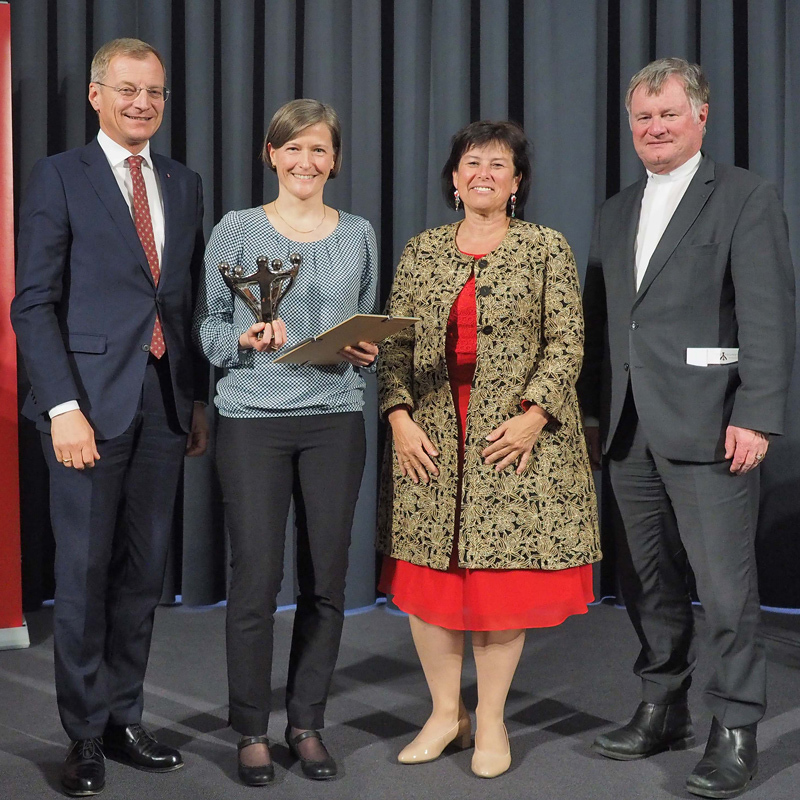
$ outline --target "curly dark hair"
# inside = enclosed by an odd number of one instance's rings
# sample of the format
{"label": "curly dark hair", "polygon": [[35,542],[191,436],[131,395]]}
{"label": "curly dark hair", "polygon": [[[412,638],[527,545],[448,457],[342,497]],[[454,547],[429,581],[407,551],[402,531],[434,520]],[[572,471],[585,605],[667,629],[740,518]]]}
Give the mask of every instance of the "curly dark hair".
{"label": "curly dark hair", "polygon": [[[484,146],[495,142],[507,146],[512,154],[515,173],[520,179],[516,194],[517,200],[516,209],[523,207],[529,194],[532,177],[532,170],[530,156],[531,146],[521,126],[511,121],[501,121],[481,120],[469,124],[456,133],[452,138],[450,155],[441,172],[441,187],[445,202],[450,208],[455,209],[455,203],[453,195],[453,172],[457,170],[462,156],[471,148]],[[510,202],[507,207],[507,214],[511,215]]]}

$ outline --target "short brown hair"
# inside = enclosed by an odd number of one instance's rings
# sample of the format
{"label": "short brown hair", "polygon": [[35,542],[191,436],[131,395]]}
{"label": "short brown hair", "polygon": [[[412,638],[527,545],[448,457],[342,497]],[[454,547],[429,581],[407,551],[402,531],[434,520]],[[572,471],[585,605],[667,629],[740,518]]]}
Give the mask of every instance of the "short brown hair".
{"label": "short brown hair", "polygon": [[321,122],[326,124],[330,131],[334,154],[334,164],[329,177],[334,179],[341,169],[342,159],[341,124],[337,114],[332,106],[313,99],[301,98],[288,102],[277,110],[271,120],[264,142],[261,155],[263,163],[275,172],[269,155],[268,144],[277,150],[305,129]]}
{"label": "short brown hair", "polygon": [[146,59],[149,54],[155,55],[164,70],[164,80],[166,84],[166,67],[163,59],[159,52],[152,46],[141,40],[133,38],[120,38],[109,41],[98,49],[91,63],[90,82],[101,82],[106,76],[111,60],[119,56],[125,56],[140,60]]}
{"label": "short brown hair", "polygon": [[708,82],[699,65],[690,63],[682,58],[671,57],[657,60],[650,63],[634,75],[629,84],[625,98],[625,105],[630,119],[631,102],[633,93],[640,85],[644,86],[648,95],[659,94],[664,84],[670,77],[675,76],[682,80],[687,98],[690,104],[695,122],[697,122],[700,108],[709,102],[710,96],[710,88]]}
{"label": "short brown hair", "polygon": [[[522,127],[513,121],[499,121],[481,120],[469,124],[456,133],[452,138],[450,155],[441,172],[441,187],[446,204],[452,209],[456,208],[453,193],[453,172],[457,170],[461,157],[473,147],[482,147],[495,142],[508,148],[512,154],[515,173],[520,179],[516,194],[516,208],[521,209],[524,205],[529,194],[532,178],[532,170],[530,158],[530,145]],[[507,216],[511,214],[510,200],[507,206]]]}

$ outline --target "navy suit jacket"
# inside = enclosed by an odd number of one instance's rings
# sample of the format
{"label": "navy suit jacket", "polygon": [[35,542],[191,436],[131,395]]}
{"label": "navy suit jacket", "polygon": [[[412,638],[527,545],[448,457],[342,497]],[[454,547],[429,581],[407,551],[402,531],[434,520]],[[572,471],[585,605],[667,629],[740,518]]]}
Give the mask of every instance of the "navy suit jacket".
{"label": "navy suit jacket", "polygon": [[[776,188],[750,171],[716,163],[705,155],[652,256],[638,291],[635,285],[635,243],[646,178],[607,200],[598,211],[584,288],[585,358],[578,389],[584,414],[599,417],[605,451],[611,445],[621,417],[628,388],[632,389],[638,414],[654,450],[666,458],[696,462],[722,461],[727,425],[782,434],[795,343],[794,280],[786,220]],[[739,348],[738,362],[701,367],[687,364],[687,348]]]}
{"label": "navy suit jacket", "polygon": [[11,308],[12,320],[32,388],[21,413],[36,421],[38,429],[50,432],[48,409],[75,398],[100,440],[119,436],[131,424],[139,401],[156,312],[160,313],[166,344],[178,419],[184,431],[190,430],[193,399],[206,399],[207,370],[191,351],[190,324],[204,251],[202,183],[198,175],[179,163],[153,153],[152,160],[159,177],[165,213],[165,236],[159,284],[155,285],[129,209],[97,139],[87,145],[36,162],[20,212],[16,295]]}

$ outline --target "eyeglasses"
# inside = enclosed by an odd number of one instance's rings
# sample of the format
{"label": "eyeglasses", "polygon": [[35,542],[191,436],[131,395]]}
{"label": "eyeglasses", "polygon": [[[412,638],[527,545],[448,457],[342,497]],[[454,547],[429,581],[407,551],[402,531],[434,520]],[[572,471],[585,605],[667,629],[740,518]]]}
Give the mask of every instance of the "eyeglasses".
{"label": "eyeglasses", "polygon": [[170,94],[170,89],[166,87],[139,87],[127,86],[115,87],[97,81],[93,81],[98,85],[110,88],[126,100],[132,100],[138,97],[141,92],[145,91],[150,99],[154,101],[162,101],[166,102]]}

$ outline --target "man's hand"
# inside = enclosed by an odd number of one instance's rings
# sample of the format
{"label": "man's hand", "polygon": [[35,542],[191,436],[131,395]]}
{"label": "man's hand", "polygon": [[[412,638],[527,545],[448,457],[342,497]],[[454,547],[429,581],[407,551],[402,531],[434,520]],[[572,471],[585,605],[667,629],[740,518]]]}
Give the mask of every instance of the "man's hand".
{"label": "man's hand", "polygon": [[422,428],[413,420],[406,407],[400,406],[390,411],[387,415],[387,419],[391,426],[394,445],[400,469],[403,476],[410,476],[414,483],[429,483],[430,475],[438,476],[439,472],[433,460],[439,454]]}
{"label": "man's hand", "polygon": [[269,351],[277,351],[285,344],[287,339],[285,323],[280,319],[275,319],[272,324],[261,322],[254,323],[249,329],[241,334],[239,338],[239,348],[244,349],[254,349],[260,352]]}
{"label": "man's hand", "polygon": [[193,408],[191,430],[187,442],[185,453],[186,457],[194,457],[202,455],[206,450],[209,436],[209,432],[206,414],[206,409],[203,403],[195,402]]}
{"label": "man's hand", "polygon": [[481,452],[486,464],[495,464],[495,470],[500,471],[518,461],[516,472],[519,476],[524,471],[535,443],[541,431],[550,419],[549,413],[540,407],[533,404],[526,412],[508,419],[485,437],[491,444]]}
{"label": "man's hand", "polygon": [[599,430],[599,426],[584,426],[584,433],[591,469],[595,471],[601,470],[602,453]]}
{"label": "man's hand", "polygon": [[80,410],[74,410],[55,416],[51,421],[51,436],[56,459],[66,467],[82,470],[87,466],[94,467],[95,461],[100,459],[100,455],[97,449],[93,429]]}
{"label": "man's hand", "polygon": [[356,345],[343,347],[337,354],[354,366],[357,367],[368,367],[374,362],[378,354],[378,347],[374,343],[361,341]]}
{"label": "man's hand", "polygon": [[725,445],[725,459],[733,459],[730,468],[731,473],[739,475],[744,474],[760,464],[766,454],[769,444],[768,434],[745,428],[729,425],[726,430]]}

